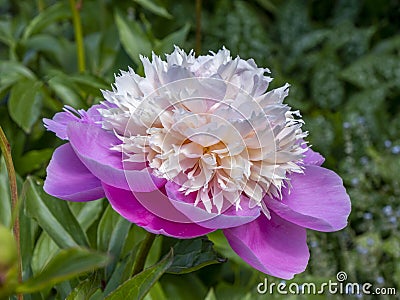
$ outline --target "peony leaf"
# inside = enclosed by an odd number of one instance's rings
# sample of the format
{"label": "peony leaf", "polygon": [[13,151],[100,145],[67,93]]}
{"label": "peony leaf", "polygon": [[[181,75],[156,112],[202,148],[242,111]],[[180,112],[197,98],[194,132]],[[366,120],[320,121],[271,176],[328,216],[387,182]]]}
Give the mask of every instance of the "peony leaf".
{"label": "peony leaf", "polygon": [[116,260],[119,258],[131,225],[131,223],[122,217],[117,213],[113,210],[111,206],[108,206],[100,221],[98,226],[97,237],[97,250],[110,253],[115,259],[109,265],[106,270],[106,275],[111,274],[117,262]]}
{"label": "peony leaf", "polygon": [[172,15],[163,7],[154,3],[153,1],[149,0],[134,0],[134,2],[135,2],[144,8],[159,16],[169,19],[172,19]]}
{"label": "peony leaf", "polygon": [[109,257],[101,253],[95,252],[80,248],[63,249],[48,263],[40,273],[26,281],[17,287],[17,293],[32,293],[40,291],[63,281],[71,279],[83,273],[105,266],[108,263]]}
{"label": "peony leaf", "polygon": [[173,251],[171,250],[159,263],[143,271],[132,278],[126,281],[107,297],[106,296],[105,300],[135,299],[141,299],[147,294],[151,287],[152,287],[171,265],[173,261]]}
{"label": "peony leaf", "polygon": [[213,243],[205,237],[195,238],[197,239],[183,240],[179,241],[174,247],[174,261],[167,271],[168,273],[177,274],[182,274],[192,272],[197,270],[203,267],[208,265],[221,263],[226,261],[226,259],[221,257],[217,254],[213,248]]}
{"label": "peony leaf", "polygon": [[70,18],[71,14],[68,4],[63,2],[60,2],[48,8],[35,17],[28,25],[25,30],[23,35],[23,39],[27,39],[30,36],[38,32],[47,27],[47,26],[60,20]]}
{"label": "peony leaf", "polygon": [[140,65],[140,54],[147,56],[151,54],[152,46],[149,40],[140,27],[136,22],[129,23],[122,17],[120,13],[116,12],[115,17],[116,23],[118,30],[121,42],[126,52],[129,56],[136,64]]}
{"label": "peony leaf", "polygon": [[184,43],[190,30],[190,24],[187,23],[180,29],[168,35],[161,40],[162,41],[157,41],[154,50],[155,53],[160,54],[167,53],[173,50],[173,46],[176,45],[180,45]]}
{"label": "peony leaf", "polygon": [[33,125],[38,119],[40,115],[42,103],[43,94],[42,89],[42,83],[38,81],[25,78],[23,78],[14,85],[11,89],[11,95],[8,104],[8,109],[11,117],[26,133],[30,133],[31,129]]}
{"label": "peony leaf", "polygon": [[67,203],[54,198],[43,192],[42,187],[31,177],[29,177],[25,183],[27,192],[25,202],[26,214],[36,220],[40,226],[44,229],[60,248],[66,248],[80,245],[83,246],[88,246],[88,240],[86,235],[71,211]]}
{"label": "peony leaf", "polygon": [[8,175],[5,163],[3,156],[1,156],[0,159],[0,189],[1,193],[0,208],[0,224],[5,225],[3,226],[9,227],[11,224],[11,202],[9,186],[9,182]]}

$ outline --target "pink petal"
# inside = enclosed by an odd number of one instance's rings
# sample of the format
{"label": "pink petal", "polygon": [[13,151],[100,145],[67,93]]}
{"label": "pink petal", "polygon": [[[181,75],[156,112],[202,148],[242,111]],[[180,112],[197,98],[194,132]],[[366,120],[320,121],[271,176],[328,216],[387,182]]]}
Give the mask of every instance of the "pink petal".
{"label": "pink petal", "polygon": [[99,108],[106,108],[106,106],[102,104],[98,105],[93,105],[87,112],[84,110],[76,110],[69,106],[65,106],[63,112],[58,113],[51,119],[43,119],[46,129],[55,133],[57,137],[64,140],[68,140],[67,129],[68,124],[72,122],[77,122],[96,125],[100,126],[99,122],[103,119],[98,111]]}
{"label": "pink petal", "polygon": [[347,219],[351,210],[351,206],[350,199],[344,187],[341,179],[335,172],[318,166],[309,165],[305,167],[304,174],[298,174],[294,173],[290,175],[291,188],[282,191],[282,201],[265,197],[264,200],[268,208],[272,209],[276,214],[289,221],[301,226],[320,231],[335,231],[344,228],[347,224]]}
{"label": "pink petal", "polygon": [[[161,234],[178,238],[191,238],[204,235],[213,231],[214,230],[202,227],[194,223],[176,222],[170,219],[181,220],[185,219],[185,217],[181,215],[173,208],[171,204],[168,205],[168,198],[159,191],[155,191],[148,193],[135,193],[125,190],[116,188],[103,183],[103,187],[106,195],[112,207],[122,216],[128,220],[144,228],[148,231],[157,234]],[[158,206],[159,211],[167,211],[171,212],[171,219],[161,218],[146,208],[143,203],[150,200],[154,206]]]}
{"label": "pink petal", "polygon": [[322,165],[325,160],[325,159],[321,154],[317,152],[312,150],[306,143],[304,140],[302,140],[300,141],[302,149],[306,149],[307,147],[307,150],[308,151],[304,152],[305,157],[303,159],[303,163],[306,165],[315,165],[319,166]]}
{"label": "pink petal", "polygon": [[263,215],[254,221],[244,225],[224,230],[224,233],[233,250],[245,261],[253,267],[264,273],[284,279],[291,279],[295,274],[303,272],[307,265],[309,257],[309,252],[306,241],[306,230],[303,228],[287,221],[283,219],[272,212],[270,221]]}
{"label": "pink petal", "polygon": [[232,205],[222,210],[221,214],[214,212],[209,213],[203,208],[194,205],[196,194],[193,192],[186,196],[182,192],[178,191],[179,187],[178,185],[172,182],[167,182],[165,186],[166,192],[173,206],[195,223],[203,227],[214,229],[222,229],[242,225],[250,222],[256,219],[260,214],[260,208],[257,206],[251,209],[246,201],[245,197],[242,197],[241,204],[242,209],[236,210],[235,205]]}
{"label": "pink petal", "polygon": [[87,201],[99,199],[104,197],[104,192],[100,182],[82,163],[76,155],[69,143],[59,146],[55,151],[47,169],[47,177],[44,183],[44,190],[51,195],[65,200],[76,201]]}
{"label": "pink petal", "polygon": [[[75,152],[88,169],[97,177],[102,181],[108,184],[116,187],[134,191],[145,192],[152,191],[157,189],[165,184],[165,179],[161,179],[156,177],[151,174],[149,169],[142,164],[130,164],[124,165],[122,162],[122,154],[117,151],[109,149],[120,142],[117,137],[111,132],[106,131],[101,128],[91,124],[75,123],[69,123],[67,131],[68,137]],[[125,166],[136,168],[140,167],[140,169],[132,169],[124,170]]]}

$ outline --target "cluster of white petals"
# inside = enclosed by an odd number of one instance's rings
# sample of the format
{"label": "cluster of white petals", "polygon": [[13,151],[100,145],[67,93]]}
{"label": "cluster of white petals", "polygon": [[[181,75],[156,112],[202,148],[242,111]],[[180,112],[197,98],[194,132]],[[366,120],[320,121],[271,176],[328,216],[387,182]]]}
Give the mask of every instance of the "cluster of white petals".
{"label": "cluster of white petals", "polygon": [[[116,76],[113,91],[103,91],[106,108],[99,110],[103,118],[102,125],[104,129],[114,131],[122,143],[112,148],[122,153],[125,161],[136,165],[141,164],[145,167],[150,167],[154,175],[177,183],[185,194],[196,193],[195,205],[199,205],[207,210],[220,213],[229,204],[240,208],[240,195],[248,196],[251,206],[262,205],[262,198],[267,194],[272,197],[280,198],[281,188],[289,184],[288,175],[292,172],[302,173],[302,160],[305,149],[301,144],[306,134],[301,128],[303,122],[298,113],[282,102],[288,94],[288,84],[267,92],[268,85],[272,78],[264,75],[270,70],[257,67],[253,60],[233,59],[227,49],[208,55],[195,57],[193,51],[188,54],[176,47],[172,55],[166,55],[166,62],[154,54],[151,61],[145,57],[141,57],[144,67],[145,77],[139,76],[131,69]],[[268,215],[267,209],[263,207],[264,212]]]}

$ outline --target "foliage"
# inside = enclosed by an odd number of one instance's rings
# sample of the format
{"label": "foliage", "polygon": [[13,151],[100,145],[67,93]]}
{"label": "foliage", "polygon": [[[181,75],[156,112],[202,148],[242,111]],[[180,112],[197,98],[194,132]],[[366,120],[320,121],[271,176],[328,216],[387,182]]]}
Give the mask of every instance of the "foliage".
{"label": "foliage", "polygon": [[[24,283],[16,289],[26,293],[25,299],[121,299],[126,287],[136,287],[132,297],[152,299],[255,299],[267,296],[257,294],[256,287],[266,276],[251,269],[232,252],[220,232],[210,234],[208,238],[182,242],[164,237],[157,237],[148,258],[145,271],[131,278],[134,259],[145,232],[118,216],[104,201],[84,203],[68,203],[53,199],[42,191],[42,180],[53,150],[60,142],[43,128],[41,118],[51,117],[65,105],[83,109],[101,100],[100,89],[108,89],[114,74],[131,66],[140,74],[139,54],[148,55],[170,52],[175,44],[189,50],[195,46],[195,1],[150,0],[120,1],[79,1],[86,57],[86,72],[78,72],[77,54],[71,8],[67,0],[10,1],[0,0],[0,123],[11,143],[14,162],[19,179],[22,204],[20,212],[23,274]],[[305,272],[295,277],[295,282],[327,282],[341,270],[347,273],[351,282],[371,282],[375,286],[400,287],[400,188],[397,176],[400,171],[400,34],[400,8],[397,1],[347,0],[332,1],[272,0],[217,0],[203,1],[202,22],[203,52],[220,49],[223,45],[242,58],[254,58],[257,64],[271,68],[274,87],[287,82],[292,83],[288,103],[303,113],[310,144],[326,157],[326,165],[342,176],[352,200],[350,226],[339,232],[330,234],[309,232],[310,264]],[[0,162],[0,224],[10,227],[12,219],[7,175],[3,158]],[[150,286],[140,285],[146,276],[153,279],[145,282]],[[56,267],[67,266],[62,274]],[[221,255],[228,258],[228,262],[222,263]],[[269,281],[281,282],[268,276]],[[280,295],[267,295],[276,299]]]}

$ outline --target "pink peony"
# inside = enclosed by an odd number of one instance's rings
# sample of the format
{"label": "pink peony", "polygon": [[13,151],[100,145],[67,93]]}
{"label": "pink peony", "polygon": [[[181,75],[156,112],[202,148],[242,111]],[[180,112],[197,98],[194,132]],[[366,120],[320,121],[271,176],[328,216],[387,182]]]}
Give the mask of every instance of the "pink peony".
{"label": "pink peony", "polygon": [[56,149],[48,167],[44,189],[48,194],[70,201],[88,201],[106,197],[119,214],[150,232],[180,238],[194,238],[221,228],[233,250],[249,264],[262,272],[288,280],[306,268],[309,256],[306,240],[306,228],[321,231],[336,231],[345,227],[350,210],[350,200],[339,176],[333,172],[320,166],[325,158],[309,148],[304,140],[308,134],[301,129],[303,122],[298,111],[294,111],[282,101],[288,94],[288,85],[266,92],[272,78],[264,75],[270,70],[257,67],[253,60],[233,59],[226,48],[210,55],[196,57],[177,48],[164,61],[154,54],[152,61],[141,56],[146,77],[139,76],[131,69],[116,76],[112,91],[103,91],[105,101],[90,108],[87,112],[66,107],[64,112],[57,113],[52,120],[44,119],[47,129],[68,142]]}

